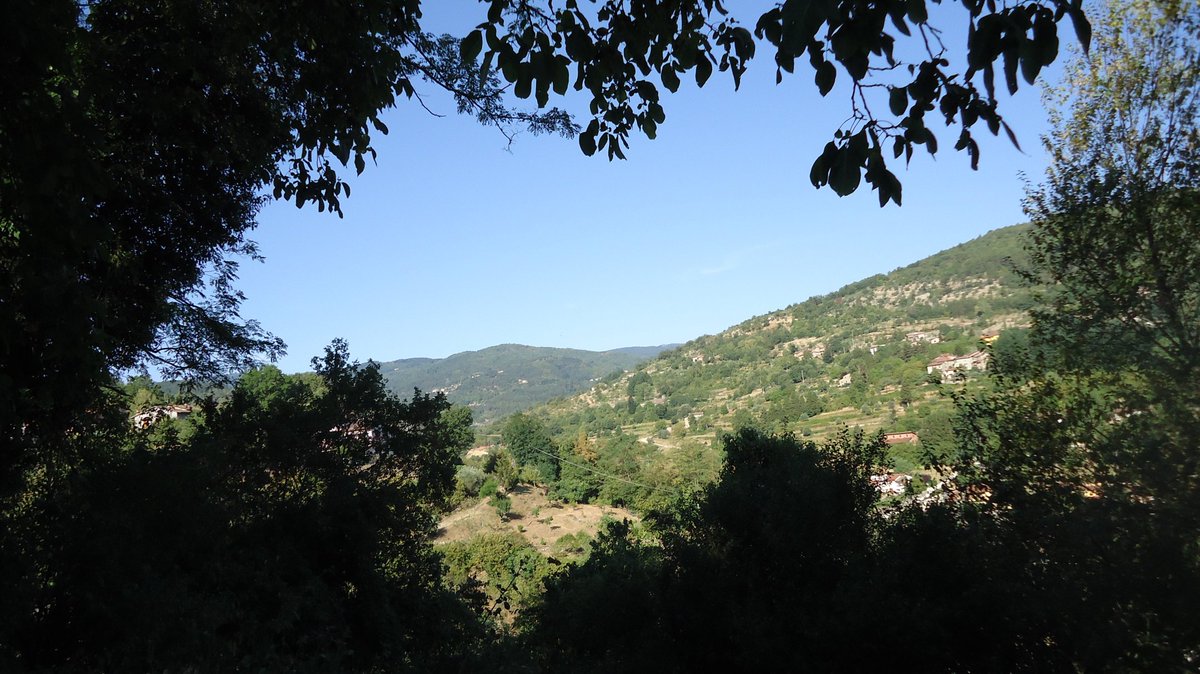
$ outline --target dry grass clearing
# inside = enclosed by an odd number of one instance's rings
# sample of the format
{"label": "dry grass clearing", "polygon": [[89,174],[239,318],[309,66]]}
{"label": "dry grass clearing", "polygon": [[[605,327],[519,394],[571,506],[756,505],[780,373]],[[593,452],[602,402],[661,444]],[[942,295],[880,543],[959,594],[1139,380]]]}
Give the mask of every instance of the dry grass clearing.
{"label": "dry grass clearing", "polygon": [[638,520],[633,513],[623,508],[586,504],[563,504],[547,499],[545,487],[520,485],[507,492],[512,501],[512,508],[507,522],[502,521],[487,499],[459,509],[447,515],[440,523],[439,530],[434,540],[435,544],[467,540],[479,534],[512,531],[524,536],[543,555],[549,555],[556,541],[564,535],[582,532],[594,536],[605,515],[617,520],[625,519]]}

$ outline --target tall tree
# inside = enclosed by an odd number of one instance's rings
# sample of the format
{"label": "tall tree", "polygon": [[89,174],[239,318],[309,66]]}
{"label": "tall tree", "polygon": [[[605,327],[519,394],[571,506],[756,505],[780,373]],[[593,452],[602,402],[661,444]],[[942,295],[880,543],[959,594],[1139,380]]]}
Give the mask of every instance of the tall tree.
{"label": "tall tree", "polygon": [[1063,84],[1048,91],[1053,131],[1044,141],[1053,161],[1043,184],[1031,191],[1026,208],[1034,223],[1032,254],[1036,279],[1055,288],[1045,309],[1035,312],[1042,333],[1053,331],[1071,347],[1072,363],[1095,369],[1126,369],[1133,365],[1146,372],[1147,383],[1178,390],[1192,406],[1200,393],[1188,384],[1200,379],[1200,249],[1197,239],[1197,205],[1200,198],[1200,47],[1200,9],[1195,2],[1167,0],[1107,6],[1091,57],[1071,60]]}
{"label": "tall tree", "polygon": [[425,80],[454,91],[462,108],[493,124],[526,124],[537,130],[574,131],[569,119],[558,113],[513,113],[500,104],[499,81],[462,66],[455,40],[421,33],[419,2],[297,3],[164,2],[50,0],[17,2],[5,27],[0,88],[0,304],[0,468],[4,473],[48,443],[31,441],[75,425],[113,373],[146,362],[168,377],[214,378],[280,352],[284,344],[238,314],[237,256],[256,254],[247,238],[265,194],[338,212],[349,190],[338,170],[352,164],[359,173],[374,154],[370,133],[387,131],[379,115]]}
{"label": "tall tree", "polygon": [[[1200,459],[1193,450],[1200,441],[1200,281],[1200,5],[1194,0],[1148,0],[1106,5],[1093,55],[1072,60],[1063,85],[1051,91],[1053,133],[1045,140],[1052,159],[1044,184],[1032,190],[1026,207],[1034,223],[1030,277],[1045,284],[1045,307],[1034,311],[1035,337],[1044,352],[1059,358],[1058,370],[1090,378],[1113,398],[1115,418],[1123,421],[1123,435],[1153,430],[1164,435],[1140,457],[1124,454],[1110,458],[1132,467],[1174,467],[1161,484],[1125,484],[1127,490],[1200,497]],[[1128,474],[1124,480],[1152,479]]]}
{"label": "tall tree", "polygon": [[1189,607],[1200,600],[1200,556],[1194,543],[1200,520],[1200,328],[1200,50],[1200,5],[1193,1],[1146,1],[1105,5],[1091,56],[1073,59],[1062,87],[1051,91],[1053,132],[1045,141],[1053,161],[1044,182],[1031,191],[1027,206],[1034,223],[1029,278],[1044,283],[1045,306],[1035,310],[1029,348],[1016,345],[995,362],[994,392],[964,402],[960,442],[965,451],[959,470],[985,498],[982,510],[1009,523],[1013,550],[1025,547],[1027,582],[1043,589],[1049,632],[1075,666],[1181,671],[1191,668],[1200,642],[1200,621]]}
{"label": "tall tree", "polygon": [[502,441],[520,466],[535,466],[547,482],[557,479],[559,467],[557,458],[559,450],[542,423],[535,418],[522,413],[518,413],[509,418],[502,429]]}

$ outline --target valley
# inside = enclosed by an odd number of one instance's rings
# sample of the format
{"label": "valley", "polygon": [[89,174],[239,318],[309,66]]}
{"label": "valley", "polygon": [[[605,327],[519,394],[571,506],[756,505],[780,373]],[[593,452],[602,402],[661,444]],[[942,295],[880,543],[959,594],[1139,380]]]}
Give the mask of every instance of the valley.
{"label": "valley", "polygon": [[[478,573],[494,602],[503,592],[478,557],[464,556],[464,550],[492,550],[502,558],[579,560],[603,519],[638,521],[641,515],[671,508],[682,495],[700,493],[716,480],[724,460],[724,441],[742,429],[754,429],[831,446],[884,434],[882,462],[873,470],[898,476],[914,496],[943,479],[929,464],[948,458],[953,446],[953,393],[987,386],[984,370],[990,357],[1022,342],[1032,293],[1020,284],[1013,267],[1023,264],[1025,225],[998,230],[888,274],[881,274],[679,345],[641,364],[609,373],[580,392],[538,404],[509,417],[476,424],[479,446],[467,453],[455,490],[461,506],[442,518],[435,544],[448,552],[453,575],[461,581]],[[511,601],[509,618],[519,613],[523,602],[537,601],[543,564],[529,562],[520,599]]]}

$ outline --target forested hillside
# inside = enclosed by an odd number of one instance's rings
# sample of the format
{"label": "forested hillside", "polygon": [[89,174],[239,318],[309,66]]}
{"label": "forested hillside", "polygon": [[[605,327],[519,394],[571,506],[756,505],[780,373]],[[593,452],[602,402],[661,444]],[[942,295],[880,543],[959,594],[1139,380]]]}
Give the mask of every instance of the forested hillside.
{"label": "forested hillside", "polygon": [[[900,469],[916,470],[924,450],[934,451],[951,441],[950,405],[940,373],[927,371],[932,360],[945,354],[964,355],[984,349],[984,338],[1000,349],[1022,331],[1031,297],[1014,270],[1025,258],[1023,242],[1029,226],[1021,225],[997,230],[893,272],[877,275],[769,314],[752,318],[719,334],[699,337],[627,373],[609,376],[584,393],[534,409],[529,414],[546,425],[548,432],[571,444],[581,432],[593,440],[623,435],[641,439],[643,447],[670,449],[688,447],[695,453],[713,445],[718,433],[748,426],[820,439],[830,437],[842,424],[890,432],[915,431],[921,443],[898,445],[893,450]],[[970,371],[957,378],[969,385],[982,371]],[[1011,333],[1002,340],[993,339],[1006,330]]]}
{"label": "forested hillside", "polygon": [[633,367],[674,346],[629,347],[601,352],[560,348],[536,347],[514,344],[503,344],[479,350],[455,354],[443,359],[413,358],[381,363],[380,369],[390,390],[404,397],[410,396],[414,388],[424,391],[442,391],[452,403],[470,406],[477,422],[488,422],[549,400],[584,390],[601,377]]}

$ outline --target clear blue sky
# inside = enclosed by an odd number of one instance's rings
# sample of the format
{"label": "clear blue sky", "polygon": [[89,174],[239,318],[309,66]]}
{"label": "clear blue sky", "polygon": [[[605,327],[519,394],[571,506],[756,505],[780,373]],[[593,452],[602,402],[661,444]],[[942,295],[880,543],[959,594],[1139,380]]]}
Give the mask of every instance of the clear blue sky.
{"label": "clear blue sky", "polygon": [[[892,167],[904,184],[904,206],[879,209],[876,195],[865,187],[846,199],[812,187],[807,178],[812,161],[848,112],[848,90],[841,86],[820,98],[805,67],[776,87],[770,54],[762,50],[738,93],[720,72],[701,91],[692,86],[665,97],[667,120],[655,141],[635,137],[626,162],[583,156],[574,140],[521,134],[510,148],[499,133],[455,114],[452,102],[429,86],[421,89],[430,108],[446,116],[435,118],[414,102],[403,102],[384,117],[391,134],[377,139],[378,163],[353,182],[343,218],[282,203],[267,205],[253,234],[267,262],[244,262],[240,286],[248,296],[242,314],[256,319],[290,346],[281,368],[298,372],[335,337],[345,337],[358,360],[439,357],[507,342],[594,350],[687,341],[874,274],[891,270],[996,228],[1021,222],[1022,172],[1037,180],[1046,162],[1037,137],[1046,129],[1037,89],[1029,86],[1000,104],[1026,152],[981,131],[982,165],[972,172],[966,155],[952,150],[955,134],[943,130],[937,160],[922,154]],[[439,13],[428,17],[427,28],[465,34],[481,11],[471,1],[436,3]],[[567,100],[585,123],[587,106]]]}

